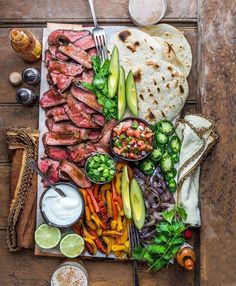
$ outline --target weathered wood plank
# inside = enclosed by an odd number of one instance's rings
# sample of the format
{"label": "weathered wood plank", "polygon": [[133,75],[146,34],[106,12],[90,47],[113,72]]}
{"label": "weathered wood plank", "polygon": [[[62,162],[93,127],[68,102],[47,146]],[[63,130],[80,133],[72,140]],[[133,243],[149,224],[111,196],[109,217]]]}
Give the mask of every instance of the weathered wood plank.
{"label": "weathered wood plank", "polygon": [[[10,73],[14,71],[22,72],[26,67],[33,66],[40,68],[40,62],[33,64],[28,64],[21,60],[17,55],[12,49],[10,44],[9,35],[10,28],[2,28],[0,31],[0,69],[2,72],[0,79],[0,103],[16,103],[15,94],[17,88],[13,87],[9,82],[8,78]],[[184,32],[191,46],[192,51],[193,55],[193,64],[191,72],[188,78],[189,86],[189,94],[188,101],[193,101],[197,99],[196,95],[197,93],[197,74],[196,70],[197,60],[196,48],[197,44],[197,29],[193,27],[178,27]],[[42,28],[31,28],[32,32],[41,39],[42,37]],[[39,93],[39,84],[35,87],[33,87],[37,94]],[[22,84],[22,86],[29,87],[27,84]]]}
{"label": "weathered wood plank", "polygon": [[[69,20],[74,22],[85,21],[91,21],[91,13],[87,1],[77,0],[71,0],[69,3],[62,0],[44,0],[40,1],[34,0],[10,1],[10,5],[8,0],[1,0],[1,7],[0,16],[1,22],[9,22],[19,21],[44,22],[52,20],[67,21]],[[100,20],[107,21],[115,20],[119,22],[122,20],[129,21],[130,19],[128,11],[128,0],[117,0],[115,1],[103,0],[101,6],[101,1],[98,0],[94,1],[97,18]],[[186,0],[168,0],[168,8],[164,19],[189,20],[196,19],[197,15],[197,9],[196,0],[191,0],[186,4]]]}
{"label": "weathered wood plank", "polygon": [[199,58],[200,62],[199,83],[199,89],[201,97],[201,101],[202,113],[211,118],[215,121],[217,130],[220,136],[219,142],[207,161],[203,166],[201,180],[201,198],[202,220],[203,224],[201,230],[201,286],[226,285],[235,285],[236,278],[236,274],[233,266],[236,262],[236,190],[235,186],[236,170],[236,159],[235,155],[236,151],[235,137],[236,123],[236,88],[235,74],[236,70],[235,62],[236,56],[235,47],[236,43],[235,32],[235,22],[236,4],[234,0],[216,1],[218,0],[210,0],[206,1],[201,1],[200,19],[199,26],[200,30],[199,35]]}
{"label": "weathered wood plank", "polygon": [[10,195],[9,184],[9,173],[10,169],[9,165],[5,164],[1,165],[0,166],[0,203],[1,207],[0,218],[0,228],[3,227],[5,227],[7,225],[7,221],[9,206]]}

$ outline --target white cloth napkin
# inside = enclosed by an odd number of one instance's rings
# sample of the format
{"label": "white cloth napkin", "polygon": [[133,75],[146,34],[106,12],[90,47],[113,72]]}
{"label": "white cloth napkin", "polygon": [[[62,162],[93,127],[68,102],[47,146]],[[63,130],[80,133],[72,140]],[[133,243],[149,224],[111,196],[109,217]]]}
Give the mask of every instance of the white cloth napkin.
{"label": "white cloth napkin", "polygon": [[182,144],[180,154],[180,160],[177,169],[177,186],[176,199],[177,203],[183,206],[187,213],[187,218],[185,222],[187,224],[194,227],[199,227],[201,224],[201,219],[199,205],[199,186],[200,168],[200,164],[217,141],[218,137],[214,131],[214,126],[212,122],[203,116],[197,115],[187,115],[177,123],[176,132],[182,141]]}

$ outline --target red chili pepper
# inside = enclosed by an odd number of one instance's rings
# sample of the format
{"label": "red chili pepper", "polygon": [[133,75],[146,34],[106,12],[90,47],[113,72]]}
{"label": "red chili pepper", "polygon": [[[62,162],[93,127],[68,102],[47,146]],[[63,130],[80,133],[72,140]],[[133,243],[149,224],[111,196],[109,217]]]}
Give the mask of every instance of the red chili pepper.
{"label": "red chili pepper", "polygon": [[118,219],[118,215],[117,204],[113,199],[112,202],[112,208],[113,216],[113,220],[117,220]]}
{"label": "red chili pepper", "polygon": [[92,191],[89,187],[87,190],[87,191],[91,199],[96,212],[98,213],[100,211],[99,208],[99,207]]}
{"label": "red chili pepper", "polygon": [[193,233],[192,232],[190,229],[188,229],[184,231],[184,235],[186,239],[190,239],[191,238]]}
{"label": "red chili pepper", "polygon": [[94,197],[97,198],[99,189],[99,185],[97,184],[95,184],[93,188]]}

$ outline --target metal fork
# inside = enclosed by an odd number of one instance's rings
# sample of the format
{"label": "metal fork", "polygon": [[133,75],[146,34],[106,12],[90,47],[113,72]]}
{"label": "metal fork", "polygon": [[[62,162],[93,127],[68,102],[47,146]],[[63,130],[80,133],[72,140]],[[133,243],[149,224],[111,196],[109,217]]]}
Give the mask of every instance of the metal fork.
{"label": "metal fork", "polygon": [[[134,248],[140,245],[140,241],[138,232],[136,228],[133,223],[129,224],[128,226],[129,240],[131,249],[131,253],[134,249]],[[139,281],[137,271],[137,262],[138,261],[134,260],[133,265],[133,278],[134,286],[139,286]]]}
{"label": "metal fork", "polygon": [[106,37],[105,30],[102,28],[98,26],[95,12],[93,0],[88,0],[90,7],[94,24],[93,34],[97,51],[103,63],[106,60],[104,59],[108,59],[108,54],[106,44]]}

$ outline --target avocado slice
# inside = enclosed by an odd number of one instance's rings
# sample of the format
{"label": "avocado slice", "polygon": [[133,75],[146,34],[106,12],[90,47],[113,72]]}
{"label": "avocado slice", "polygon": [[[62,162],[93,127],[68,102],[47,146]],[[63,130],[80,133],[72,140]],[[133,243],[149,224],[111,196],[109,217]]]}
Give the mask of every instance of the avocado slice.
{"label": "avocado slice", "polygon": [[133,218],[132,217],[130,201],[130,194],[129,185],[130,183],[128,175],[128,170],[127,166],[124,166],[122,174],[121,189],[122,196],[123,208],[125,216],[129,219]]}
{"label": "avocado slice", "polygon": [[135,225],[138,230],[140,230],[143,228],[145,220],[145,206],[143,197],[141,189],[136,179],[133,178],[131,182],[130,193],[131,207],[132,213],[132,217]]}
{"label": "avocado slice", "polygon": [[126,98],[127,104],[129,108],[131,113],[135,116],[138,116],[138,105],[137,94],[136,87],[134,79],[132,72],[133,71],[130,71],[127,77],[126,82]]}
{"label": "avocado slice", "polygon": [[108,83],[108,94],[111,98],[115,96],[117,90],[119,78],[119,54],[118,49],[115,45],[112,51],[109,68]]}
{"label": "avocado slice", "polygon": [[122,119],[126,109],[126,105],[125,88],[125,72],[123,67],[121,65],[120,67],[119,81],[118,86],[118,120],[120,120]]}

